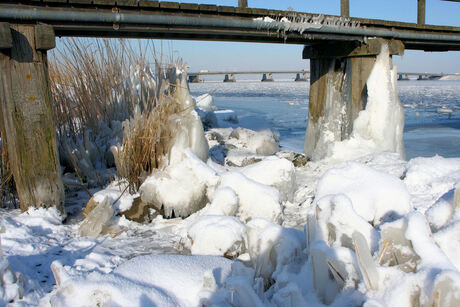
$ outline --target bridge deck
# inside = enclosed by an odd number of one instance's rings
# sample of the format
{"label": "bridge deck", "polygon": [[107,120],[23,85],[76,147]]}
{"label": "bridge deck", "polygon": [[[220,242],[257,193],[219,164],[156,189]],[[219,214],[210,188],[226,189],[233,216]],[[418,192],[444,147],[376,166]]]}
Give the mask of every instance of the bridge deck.
{"label": "bridge deck", "polygon": [[[272,43],[307,44],[322,40],[352,40],[363,41],[367,37],[378,37],[400,39],[405,45],[406,49],[415,49],[433,51],[460,50],[460,27],[439,26],[359,18],[346,18],[335,16],[285,11],[185,3],[169,2],[126,0],[20,0],[13,1],[2,0],[0,4],[0,21],[16,23],[34,23],[41,22],[53,25],[57,36],[117,37],[205,40]],[[267,16],[273,18],[272,22],[259,21]]]}

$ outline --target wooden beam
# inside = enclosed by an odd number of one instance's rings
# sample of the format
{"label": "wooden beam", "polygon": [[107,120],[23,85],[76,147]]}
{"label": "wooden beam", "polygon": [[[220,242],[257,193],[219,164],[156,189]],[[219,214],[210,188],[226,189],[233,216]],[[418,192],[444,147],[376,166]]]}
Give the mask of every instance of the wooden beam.
{"label": "wooden beam", "polygon": [[9,23],[4,22],[0,22],[0,50],[3,49],[11,49],[12,47],[12,41],[11,30],[9,24]]}
{"label": "wooden beam", "polygon": [[425,24],[425,20],[426,12],[425,13],[426,7],[426,0],[416,0],[418,1],[417,16],[417,24],[421,24],[419,25]]}
{"label": "wooden beam", "polygon": [[[2,140],[5,136],[7,147],[10,167],[12,171],[22,211],[26,211],[30,207],[55,207],[65,214],[64,205],[64,192],[57,149],[56,134],[53,118],[53,109],[49,81],[46,51],[37,50],[37,32],[42,31],[36,29],[34,25],[16,25],[10,24],[13,46],[8,52],[0,52],[0,104]],[[45,43],[49,48],[51,42]]]}
{"label": "wooden beam", "polygon": [[243,8],[248,8],[248,0],[238,0],[238,7]]}
{"label": "wooden beam", "polygon": [[344,17],[350,17],[349,6],[349,0],[341,0],[341,16]]}

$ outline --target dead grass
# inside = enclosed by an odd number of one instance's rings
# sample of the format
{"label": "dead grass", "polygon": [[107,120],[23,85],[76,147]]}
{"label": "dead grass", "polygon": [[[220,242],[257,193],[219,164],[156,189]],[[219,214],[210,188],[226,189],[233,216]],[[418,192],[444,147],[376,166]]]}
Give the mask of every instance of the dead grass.
{"label": "dead grass", "polygon": [[[114,153],[118,176],[128,179],[130,193],[136,193],[145,178],[154,169],[162,166],[164,158],[168,154],[175,129],[175,119],[184,111],[174,97],[175,84],[169,84],[167,71],[157,58],[154,49],[149,50],[155,61],[155,72],[151,71],[147,63],[147,50],[135,47],[123,40],[96,40],[71,39],[64,41],[62,49],[50,58],[50,71],[51,89],[55,104],[55,115],[58,132],[62,143],[68,143],[62,139],[80,137],[88,128],[97,133],[98,122],[103,121],[108,124],[113,120],[125,121],[122,142],[118,144],[116,153]],[[78,170],[74,163],[74,170]]]}

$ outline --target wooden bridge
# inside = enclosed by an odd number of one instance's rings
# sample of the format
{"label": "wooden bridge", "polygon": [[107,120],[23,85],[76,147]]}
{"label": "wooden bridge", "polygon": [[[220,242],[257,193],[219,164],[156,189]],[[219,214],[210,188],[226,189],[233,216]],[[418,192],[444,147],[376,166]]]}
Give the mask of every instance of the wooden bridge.
{"label": "wooden bridge", "polygon": [[432,51],[460,50],[460,27],[425,25],[425,0],[417,0],[418,23],[410,23],[349,17],[349,0],[341,0],[341,16],[324,15],[301,12],[247,8],[247,0],[239,0],[239,7],[142,0],[0,0],[0,84],[1,113],[0,124],[3,152],[7,151],[22,210],[32,206],[56,206],[63,210],[64,196],[53,121],[47,62],[47,51],[55,47],[55,36],[114,37],[199,40],[293,44],[305,45],[302,58],[310,59],[310,102],[306,154],[310,155],[321,132],[320,122],[324,124],[323,109],[329,95],[330,85],[340,81],[341,89],[334,89],[334,97],[348,105],[342,131],[344,140],[350,134],[351,124],[365,104],[367,92],[365,87],[368,76],[383,45],[387,45],[391,55],[402,54],[405,49]]}

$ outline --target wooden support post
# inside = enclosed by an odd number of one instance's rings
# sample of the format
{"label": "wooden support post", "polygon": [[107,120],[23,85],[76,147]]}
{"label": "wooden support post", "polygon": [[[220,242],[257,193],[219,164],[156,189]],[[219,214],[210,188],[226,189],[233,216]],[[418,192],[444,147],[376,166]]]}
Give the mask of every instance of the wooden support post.
{"label": "wooden support post", "polygon": [[349,0],[341,0],[341,16],[344,17],[350,17],[349,8]]}
{"label": "wooden support post", "polygon": [[418,4],[417,11],[417,24],[425,24],[426,8],[426,0],[417,0]]}
{"label": "wooden support post", "polygon": [[3,139],[5,135],[10,165],[12,170],[22,211],[26,211],[30,207],[57,207],[64,215],[64,192],[56,143],[56,132],[53,119],[52,104],[47,63],[47,50],[55,46],[53,27],[45,25],[9,25],[12,42],[11,48],[0,50],[0,96],[2,123],[2,143],[5,144]]}
{"label": "wooden support post", "polygon": [[379,53],[383,42],[389,44],[390,54],[402,54],[405,46],[399,41],[386,41],[378,38],[368,40],[367,44],[348,42],[326,43],[313,46],[305,46],[303,53],[303,58],[310,58],[310,93],[308,123],[304,148],[306,156],[313,159],[323,159],[329,143],[336,141],[341,141],[349,138],[353,130],[353,122],[358,117],[358,113],[365,108],[367,101],[367,90],[366,83]]}
{"label": "wooden support post", "polygon": [[238,7],[243,8],[248,8],[248,0],[238,0]]}

